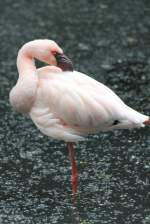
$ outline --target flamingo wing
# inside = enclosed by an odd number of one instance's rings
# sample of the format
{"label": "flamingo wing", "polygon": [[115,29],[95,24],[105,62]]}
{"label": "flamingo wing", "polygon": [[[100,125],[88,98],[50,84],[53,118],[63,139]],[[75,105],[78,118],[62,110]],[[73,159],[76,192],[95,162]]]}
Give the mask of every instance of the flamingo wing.
{"label": "flamingo wing", "polygon": [[128,128],[139,127],[143,126],[143,122],[148,118],[125,105],[123,101],[110,89],[104,85],[89,77],[81,73],[75,71],[75,72],[53,72],[45,74],[39,76],[39,83],[37,92],[37,96],[34,104],[30,113],[31,118],[38,128],[45,134],[52,137],[57,139],[61,139],[67,141],[74,141],[83,140],[83,136],[89,133],[92,133],[100,131],[107,131],[118,128]]}
{"label": "flamingo wing", "polygon": [[99,129],[103,129],[104,126],[112,123],[115,118],[121,114],[117,112],[117,106],[123,106],[124,104],[118,96],[114,92],[104,85],[89,77],[81,73],[77,72],[64,72],[56,74],[51,78],[49,82],[45,83],[45,93],[49,98],[49,106],[52,113],[57,117],[64,121],[68,126],[73,127],[78,127],[82,129],[92,130]]}

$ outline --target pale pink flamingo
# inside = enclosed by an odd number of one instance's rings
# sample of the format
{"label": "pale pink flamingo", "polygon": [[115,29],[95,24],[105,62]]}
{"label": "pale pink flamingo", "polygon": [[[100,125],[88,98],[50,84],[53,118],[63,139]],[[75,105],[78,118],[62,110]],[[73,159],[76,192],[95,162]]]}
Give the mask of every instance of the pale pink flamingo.
{"label": "pale pink flamingo", "polygon": [[[128,106],[110,89],[101,83],[86,75],[77,71],[73,71],[73,67],[71,61],[63,54],[63,50],[52,40],[34,40],[24,45],[19,51],[17,59],[17,64],[19,76],[17,83],[10,93],[10,104],[18,111],[29,115],[32,120],[39,130],[44,134],[55,139],[63,140],[67,143],[72,169],[72,186],[73,194],[77,193],[77,170],[73,145],[73,142],[82,141],[88,133],[96,133],[100,131],[109,131],[114,129],[137,128],[150,124],[150,118],[134,110]],[[52,66],[46,66],[36,70],[34,59],[35,59],[45,62]]]}

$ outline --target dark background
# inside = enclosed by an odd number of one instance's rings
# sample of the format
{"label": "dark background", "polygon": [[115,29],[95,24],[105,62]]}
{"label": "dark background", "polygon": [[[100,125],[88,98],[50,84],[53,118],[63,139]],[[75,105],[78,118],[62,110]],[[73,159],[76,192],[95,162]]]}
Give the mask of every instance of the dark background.
{"label": "dark background", "polygon": [[40,1],[26,0],[5,0],[0,3],[0,130],[0,223],[23,224],[34,223],[39,224],[80,223],[76,220],[79,218],[81,224],[146,224],[150,223],[150,149],[149,126],[144,129],[128,131],[128,130],[112,132],[88,137],[87,141],[77,145],[77,157],[80,176],[80,183],[78,197],[77,212],[72,209],[70,179],[70,166],[65,143],[52,140],[44,136],[37,130],[29,119],[17,113],[10,107],[8,99],[9,92],[17,79],[16,59],[18,49],[26,42],[34,39],[45,38],[53,39],[63,48],[65,53],[73,60],[75,68],[108,85],[129,105],[141,112],[149,114],[150,106],[149,100],[150,96],[150,0],[144,0],[98,0],[46,0]]}

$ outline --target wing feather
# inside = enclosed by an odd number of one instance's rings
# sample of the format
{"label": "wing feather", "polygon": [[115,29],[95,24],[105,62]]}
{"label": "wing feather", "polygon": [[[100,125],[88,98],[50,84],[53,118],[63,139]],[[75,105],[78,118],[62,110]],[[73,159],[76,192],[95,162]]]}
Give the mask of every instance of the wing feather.
{"label": "wing feather", "polygon": [[70,126],[78,126],[85,129],[93,128],[97,128],[103,125],[109,121],[111,117],[113,118],[114,107],[115,108],[114,104],[124,104],[121,100],[114,92],[104,85],[89,77],[81,73],[77,72],[69,72],[61,73],[55,73],[55,75],[47,81],[47,80],[43,83],[44,87],[42,89],[46,92],[42,94],[44,94],[49,104],[50,110],[57,117],[62,120]]}

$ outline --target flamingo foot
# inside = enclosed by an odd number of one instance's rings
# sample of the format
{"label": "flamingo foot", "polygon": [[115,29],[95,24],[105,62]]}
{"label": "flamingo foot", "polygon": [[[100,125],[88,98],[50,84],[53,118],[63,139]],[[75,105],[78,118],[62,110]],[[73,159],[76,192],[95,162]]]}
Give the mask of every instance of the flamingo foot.
{"label": "flamingo foot", "polygon": [[76,161],[75,154],[74,143],[70,142],[68,142],[67,145],[67,147],[69,151],[69,157],[71,164],[71,177],[72,191],[73,197],[76,198],[77,191],[78,185],[78,174]]}

